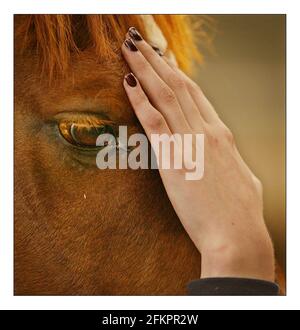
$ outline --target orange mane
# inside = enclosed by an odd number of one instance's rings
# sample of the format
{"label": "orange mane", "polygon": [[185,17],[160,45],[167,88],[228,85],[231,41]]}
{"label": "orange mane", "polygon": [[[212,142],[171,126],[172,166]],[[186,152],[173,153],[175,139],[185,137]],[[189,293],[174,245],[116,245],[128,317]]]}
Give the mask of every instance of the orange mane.
{"label": "orange mane", "polygon": [[[145,33],[144,23],[140,15],[17,15],[16,19],[19,23],[16,29],[16,37],[22,40],[22,50],[32,50],[39,58],[43,73],[48,72],[50,79],[60,73],[64,73],[70,65],[71,57],[73,55],[79,54],[87,49],[92,49],[100,60],[107,60],[112,61],[120,59],[120,46],[129,27],[134,26],[139,29],[142,33]],[[202,40],[207,39],[207,34],[205,28],[209,22],[207,17],[198,16],[196,29],[192,21],[191,16],[175,15],[153,15],[154,19],[162,31],[168,43],[168,49],[172,51],[176,57],[179,66],[184,70],[189,71],[193,60],[201,60],[201,55],[195,44],[195,32],[200,33]]]}

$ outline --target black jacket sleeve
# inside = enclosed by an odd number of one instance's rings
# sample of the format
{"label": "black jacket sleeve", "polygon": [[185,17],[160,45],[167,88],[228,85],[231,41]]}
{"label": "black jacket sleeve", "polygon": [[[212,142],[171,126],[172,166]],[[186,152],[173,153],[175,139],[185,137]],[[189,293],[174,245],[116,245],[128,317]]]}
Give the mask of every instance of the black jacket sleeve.
{"label": "black jacket sleeve", "polygon": [[279,287],[274,283],[266,281],[253,279],[233,278],[209,278],[207,279],[202,279],[193,281],[188,284],[188,294],[198,296],[275,296],[279,295]]}

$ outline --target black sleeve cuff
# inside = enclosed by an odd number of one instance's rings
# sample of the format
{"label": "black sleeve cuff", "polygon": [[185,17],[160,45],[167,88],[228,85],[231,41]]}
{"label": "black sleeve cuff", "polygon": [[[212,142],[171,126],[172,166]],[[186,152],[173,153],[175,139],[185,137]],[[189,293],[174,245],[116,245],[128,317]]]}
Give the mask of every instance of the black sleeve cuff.
{"label": "black sleeve cuff", "polygon": [[274,283],[266,281],[253,279],[233,278],[209,278],[207,279],[202,279],[193,281],[188,284],[188,294],[198,296],[275,296],[279,295],[279,287]]}

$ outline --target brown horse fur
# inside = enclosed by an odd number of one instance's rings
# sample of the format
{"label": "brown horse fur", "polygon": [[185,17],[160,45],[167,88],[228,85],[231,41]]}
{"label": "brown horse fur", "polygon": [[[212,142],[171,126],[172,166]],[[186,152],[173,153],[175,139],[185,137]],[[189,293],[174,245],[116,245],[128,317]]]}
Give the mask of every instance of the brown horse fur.
{"label": "brown horse fur", "polygon": [[[182,227],[168,199],[158,173],[151,170],[99,170],[95,165],[95,157],[88,151],[75,149],[61,137],[57,128],[59,120],[57,114],[62,113],[71,121],[92,113],[108,118],[117,125],[127,125],[132,132],[142,131],[125,95],[122,85],[124,74],[128,69],[120,54],[120,46],[129,27],[134,26],[145,33],[143,22],[138,15],[16,15],[15,20],[15,240],[14,286],[16,295],[180,295],[186,293],[186,285],[189,281],[200,277],[200,256]],[[180,66],[185,70],[189,69],[193,60],[198,57],[193,39],[194,33],[189,17],[160,15],[154,17],[168,42],[169,49],[173,51]],[[199,30],[205,38],[204,19],[199,17],[200,26]]]}

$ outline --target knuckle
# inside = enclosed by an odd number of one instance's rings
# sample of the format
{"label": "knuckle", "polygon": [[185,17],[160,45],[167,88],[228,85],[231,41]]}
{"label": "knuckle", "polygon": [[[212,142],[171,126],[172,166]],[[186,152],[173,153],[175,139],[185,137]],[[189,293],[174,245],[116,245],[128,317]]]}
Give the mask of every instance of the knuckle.
{"label": "knuckle", "polygon": [[145,72],[148,68],[148,64],[145,60],[141,59],[137,59],[135,63],[135,67],[138,72]]}
{"label": "knuckle", "polygon": [[173,88],[177,90],[180,90],[186,87],[186,84],[183,78],[178,75],[177,73],[173,72],[171,74],[170,72],[168,79],[169,85]]}
{"label": "knuckle", "polygon": [[135,108],[140,109],[145,107],[147,103],[147,99],[145,95],[141,94],[135,96],[133,101],[134,103]]}
{"label": "knuckle", "polygon": [[233,134],[227,126],[223,124],[221,124],[216,127],[216,134],[219,138],[220,139],[230,144],[230,145],[234,145],[235,143],[234,135]]}
{"label": "knuckle", "polygon": [[169,87],[165,86],[163,86],[160,90],[158,95],[159,99],[163,101],[165,103],[170,104],[174,104],[176,102],[176,98],[174,93],[173,92]]}
{"label": "knuckle", "polygon": [[148,112],[148,113],[145,118],[145,120],[149,128],[150,127],[152,129],[157,129],[163,126],[164,124],[164,119],[162,115],[158,112],[154,111],[152,112]]}
{"label": "knuckle", "polygon": [[220,143],[220,139],[217,135],[213,134],[210,133],[208,136],[208,141],[211,145],[216,146],[218,146]]}
{"label": "knuckle", "polygon": [[216,131],[212,129],[206,127],[204,130],[205,137],[208,143],[213,146],[218,146],[220,143],[220,137],[217,133],[216,135]]}

